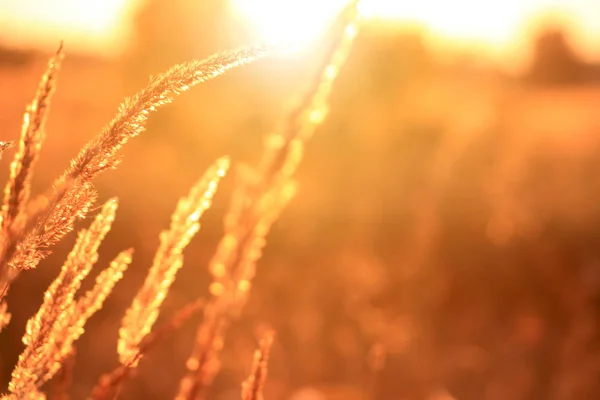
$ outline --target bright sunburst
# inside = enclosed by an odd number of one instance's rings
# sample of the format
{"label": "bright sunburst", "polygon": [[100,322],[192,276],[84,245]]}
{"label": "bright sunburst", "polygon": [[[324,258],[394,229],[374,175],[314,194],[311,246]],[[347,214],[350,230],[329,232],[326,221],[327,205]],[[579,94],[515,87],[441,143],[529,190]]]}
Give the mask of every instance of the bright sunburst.
{"label": "bright sunburst", "polygon": [[[382,19],[421,24],[437,34],[451,38],[501,43],[511,39],[527,16],[547,4],[549,0],[508,0],[492,2],[477,0],[456,0],[452,1],[428,0],[411,1],[395,0],[362,0],[359,4],[359,11],[362,16],[371,19]],[[348,1],[340,0],[231,0],[236,10],[248,19],[263,38],[269,40],[287,40],[301,42],[308,41],[320,33],[324,27]]]}
{"label": "bright sunburst", "polygon": [[236,11],[249,21],[262,39],[270,41],[283,41],[298,44],[303,44],[317,37],[347,3],[348,0],[231,0]]}
{"label": "bright sunburst", "polygon": [[[565,16],[568,23],[575,22],[575,33],[580,36],[577,39],[587,44],[596,43],[596,48],[600,43],[600,29],[596,17],[600,12],[600,3],[596,0],[504,0],[500,1],[460,0],[447,1],[441,0],[360,0],[359,7],[360,15],[374,23],[382,21],[422,26],[430,33],[432,40],[443,47],[447,44],[470,45],[506,56],[518,52],[525,36],[524,32],[535,17],[549,10],[553,10],[557,15]],[[324,28],[349,0],[230,0],[236,11],[252,25],[259,36],[264,40],[287,40],[301,44],[309,42],[320,34]]]}

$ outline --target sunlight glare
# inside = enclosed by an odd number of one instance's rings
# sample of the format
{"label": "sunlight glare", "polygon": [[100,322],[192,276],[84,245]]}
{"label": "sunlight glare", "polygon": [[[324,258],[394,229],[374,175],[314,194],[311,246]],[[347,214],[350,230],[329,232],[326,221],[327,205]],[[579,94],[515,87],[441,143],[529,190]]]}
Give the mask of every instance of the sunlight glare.
{"label": "sunlight glare", "polygon": [[273,42],[286,42],[300,46],[310,42],[318,37],[348,2],[347,0],[231,0],[235,11],[248,21],[257,32],[261,39]]}
{"label": "sunlight glare", "polygon": [[[360,0],[358,7],[361,16],[371,20],[382,20],[402,22],[421,25],[438,35],[459,40],[486,42],[490,44],[503,44],[510,40],[532,10],[539,9],[540,5],[546,4],[548,0],[507,0],[496,2],[483,2],[479,0],[457,0],[450,2],[435,0],[406,1],[398,0]],[[348,0],[232,0],[235,9],[249,20],[263,38],[269,40],[287,40],[299,42],[306,42],[318,35],[323,29],[348,2]]]}
{"label": "sunlight glare", "polygon": [[[494,49],[505,49],[517,42],[525,25],[532,17],[546,8],[560,2],[567,4],[570,0],[506,0],[493,2],[477,0],[456,0],[452,1],[428,0],[411,1],[397,0],[360,0],[358,7],[359,15],[372,24],[380,21],[424,27],[430,36],[442,46],[449,44],[473,44],[481,48]],[[348,2],[348,0],[231,0],[235,10],[251,24],[263,40],[273,41],[284,40],[305,43],[309,42],[323,32],[324,28]]]}

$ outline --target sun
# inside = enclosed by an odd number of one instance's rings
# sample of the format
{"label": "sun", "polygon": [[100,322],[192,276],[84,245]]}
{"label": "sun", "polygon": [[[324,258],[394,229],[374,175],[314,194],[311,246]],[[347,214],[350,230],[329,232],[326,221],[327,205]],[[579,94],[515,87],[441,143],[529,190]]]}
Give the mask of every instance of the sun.
{"label": "sun", "polygon": [[231,0],[234,11],[250,24],[262,40],[277,42],[286,42],[296,45],[303,45],[317,38],[347,3],[347,0]]}

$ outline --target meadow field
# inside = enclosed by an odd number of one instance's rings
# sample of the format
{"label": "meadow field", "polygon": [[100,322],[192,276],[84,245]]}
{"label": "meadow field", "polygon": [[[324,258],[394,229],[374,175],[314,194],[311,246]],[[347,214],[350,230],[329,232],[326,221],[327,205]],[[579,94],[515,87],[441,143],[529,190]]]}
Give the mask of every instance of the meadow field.
{"label": "meadow field", "polygon": [[[230,327],[221,357],[222,367],[210,390],[210,399],[239,399],[239,385],[248,375],[259,335],[270,327],[276,331],[264,391],[265,399],[320,400],[386,399],[411,400],[592,399],[600,397],[599,296],[600,292],[600,84],[541,87],[487,68],[440,65],[414,42],[370,32],[359,37],[333,89],[330,114],[307,145],[297,174],[298,192],[269,233],[246,306]],[[148,129],[124,148],[122,165],[98,178],[99,204],[117,195],[120,209],[100,252],[99,265],[106,265],[122,248],[135,247],[134,262],[78,341],[70,393],[73,399],[86,397],[101,375],[116,367],[118,330],[126,308],[145,278],[160,237],[178,201],[216,158],[229,154],[233,165],[258,162],[264,136],[275,129],[296,95],[314,73],[307,63],[284,57],[269,57],[193,89],[150,117]],[[143,87],[146,76],[130,79],[138,64],[68,55],[68,45],[47,125],[47,136],[32,185],[34,192],[45,192],[78,151],[112,117],[122,99]],[[233,168],[216,193],[211,209],[202,217],[202,228],[185,251],[185,263],[164,302],[159,323],[198,297],[206,297],[211,279],[207,266],[223,232],[222,221],[235,180]],[[26,322],[34,313],[76,239],[69,233],[36,270],[23,272],[6,296],[13,319],[1,334],[0,386],[4,389],[23,346],[21,340]],[[159,399],[174,397],[202,315],[196,315],[150,351],[122,390],[122,398]],[[18,140],[25,105],[30,102],[47,61],[47,54],[16,55],[7,50],[0,63],[0,140]],[[0,163],[3,179],[7,179],[12,149]],[[76,228],[88,227],[90,218],[76,222]]]}

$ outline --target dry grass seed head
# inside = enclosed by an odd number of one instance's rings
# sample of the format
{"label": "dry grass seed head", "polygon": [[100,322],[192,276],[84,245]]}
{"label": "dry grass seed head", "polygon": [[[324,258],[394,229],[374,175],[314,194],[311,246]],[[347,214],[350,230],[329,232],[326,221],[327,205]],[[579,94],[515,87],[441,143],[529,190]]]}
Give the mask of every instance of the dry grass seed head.
{"label": "dry grass seed head", "polygon": [[[74,246],[56,279],[51,284],[45,294],[43,302],[38,311],[27,323],[23,341],[26,347],[19,357],[17,365],[13,371],[9,389],[13,394],[22,395],[37,388],[51,378],[58,370],[62,362],[70,353],[71,345],[82,333],[85,322],[101,305],[103,298],[98,301],[98,296],[92,301],[85,301],[89,295],[84,296],[82,300],[76,301],[74,297],[83,279],[87,276],[98,257],[98,249],[102,241],[110,229],[115,216],[117,205],[116,199],[112,199],[107,202],[88,229],[81,231]],[[111,275],[109,280],[102,278],[115,267],[111,265],[108,270],[101,273],[98,279],[101,285],[100,291],[105,298],[112,287],[111,282],[118,280],[121,276]]]}
{"label": "dry grass seed head", "polygon": [[284,121],[279,132],[267,138],[263,156],[257,169],[244,168],[232,199],[230,207],[224,221],[225,233],[210,264],[210,271],[214,277],[209,289],[212,295],[203,320],[197,330],[195,347],[187,362],[188,374],[181,380],[178,400],[190,400],[201,398],[219,370],[219,355],[230,319],[239,314],[248,295],[255,272],[255,266],[265,244],[267,233],[283,208],[296,191],[292,177],[302,158],[304,144],[312,135],[317,126],[323,121],[327,113],[329,97],[333,83],[346,60],[357,32],[356,22],[357,18],[356,1],[352,1],[341,14],[338,22],[340,31],[333,43],[315,83]]}
{"label": "dry grass seed head", "polygon": [[259,347],[254,354],[252,367],[250,375],[242,384],[241,396],[242,400],[264,400],[263,390],[267,375],[267,366],[270,352],[274,338],[274,332],[272,331],[265,334],[260,341]]}
{"label": "dry grass seed head", "polygon": [[[11,230],[16,230],[17,235],[22,227],[22,221],[17,221],[18,216],[24,213],[26,203],[29,199],[33,169],[38,158],[45,136],[45,126],[52,97],[55,90],[58,71],[64,55],[62,42],[55,55],[49,60],[47,68],[41,79],[35,96],[31,104],[27,106],[24,116],[18,150],[10,167],[10,178],[5,188],[4,198],[1,213],[1,226],[3,234],[8,235]],[[20,222],[21,226],[13,227],[14,222]]]}
{"label": "dry grass seed head", "polygon": [[135,296],[131,306],[127,310],[119,332],[118,351],[121,363],[128,366],[138,353],[140,345],[145,336],[150,332],[158,316],[160,307],[178,271],[183,264],[183,250],[200,228],[199,220],[203,214],[210,206],[220,180],[225,174],[229,166],[229,159],[225,157],[215,162],[192,188],[187,196],[180,199],[171,219],[170,229],[161,233],[159,247],[155,255],[153,263],[142,287]]}

